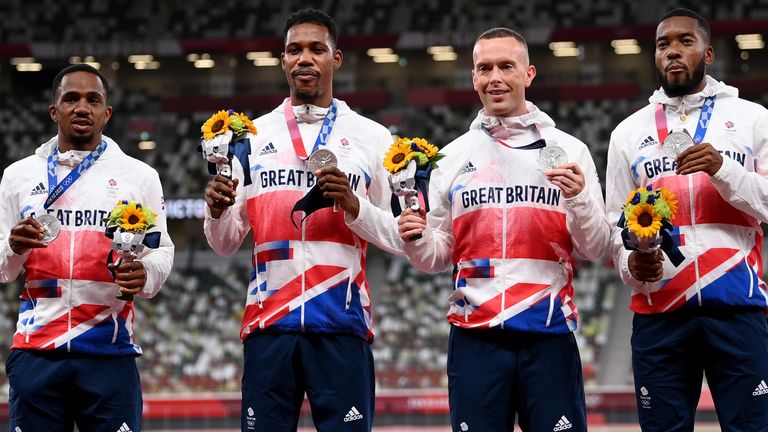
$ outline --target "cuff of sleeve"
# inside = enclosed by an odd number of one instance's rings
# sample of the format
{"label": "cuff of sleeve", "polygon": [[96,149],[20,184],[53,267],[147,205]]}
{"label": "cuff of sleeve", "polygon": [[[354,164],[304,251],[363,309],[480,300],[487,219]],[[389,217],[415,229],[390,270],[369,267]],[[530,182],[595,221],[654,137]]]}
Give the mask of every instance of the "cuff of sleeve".
{"label": "cuff of sleeve", "polygon": [[17,254],[12,248],[10,244],[10,232],[4,239],[4,241],[0,242],[0,255],[5,256],[12,260],[15,259],[20,259],[25,260],[28,256],[32,250],[28,250],[22,254]]}
{"label": "cuff of sleeve", "polygon": [[228,221],[231,216],[232,208],[230,208],[224,211],[219,218],[214,218],[211,213],[209,205],[204,205],[205,211],[205,220],[215,224],[224,221]]}
{"label": "cuff of sleeve", "polygon": [[350,214],[344,210],[344,220],[347,226],[351,228],[359,226],[362,224],[361,220],[365,220],[368,214],[371,210],[370,206],[374,205],[366,199],[360,199],[358,196],[358,203],[359,209],[357,217],[355,218]]}
{"label": "cuff of sleeve", "polygon": [[147,299],[151,298],[155,296],[157,292],[152,288],[156,286],[156,279],[153,272],[150,267],[149,263],[143,259],[138,259],[135,261],[140,261],[144,266],[146,277],[145,283],[140,292],[136,294],[136,296],[143,299]]}
{"label": "cuff of sleeve", "polygon": [[720,168],[712,177],[713,180],[723,182],[727,182],[729,176],[734,170],[734,164],[738,164],[733,160],[727,157],[723,157],[723,162]]}
{"label": "cuff of sleeve", "polygon": [[586,186],[575,196],[570,198],[566,197],[564,198],[564,202],[568,205],[576,206],[587,202],[589,194],[587,193],[588,186]]}

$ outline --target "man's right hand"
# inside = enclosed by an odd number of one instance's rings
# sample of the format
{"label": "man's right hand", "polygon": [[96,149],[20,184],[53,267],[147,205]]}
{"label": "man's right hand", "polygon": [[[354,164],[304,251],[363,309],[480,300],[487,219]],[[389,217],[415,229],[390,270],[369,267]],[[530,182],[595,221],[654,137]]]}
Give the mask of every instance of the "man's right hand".
{"label": "man's right hand", "polygon": [[413,237],[423,233],[426,227],[426,211],[421,207],[418,212],[414,212],[411,208],[406,208],[401,214],[398,220],[398,224],[400,236],[403,241],[410,241]]}
{"label": "man's right hand", "polygon": [[665,259],[661,249],[657,249],[656,251],[648,252],[632,251],[628,260],[628,265],[630,273],[634,279],[644,282],[658,282],[663,276],[663,267],[662,263]]}
{"label": "man's right hand", "polygon": [[205,192],[205,200],[208,207],[213,218],[218,219],[228,207],[232,198],[236,197],[236,189],[240,179],[230,179],[219,174],[217,174],[212,180],[208,182]]}
{"label": "man's right hand", "polygon": [[42,241],[45,228],[31,216],[20,221],[11,229],[9,239],[9,244],[14,253],[21,255],[25,253],[30,249],[39,248],[46,248],[47,244]]}

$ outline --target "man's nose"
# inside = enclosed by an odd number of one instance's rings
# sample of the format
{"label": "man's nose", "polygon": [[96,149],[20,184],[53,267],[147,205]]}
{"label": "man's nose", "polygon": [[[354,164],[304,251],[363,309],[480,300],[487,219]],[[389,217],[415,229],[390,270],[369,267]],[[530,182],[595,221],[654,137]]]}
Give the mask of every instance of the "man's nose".
{"label": "man's nose", "polygon": [[669,46],[667,50],[666,54],[668,58],[679,58],[681,55],[681,44],[678,42],[672,42]]}
{"label": "man's nose", "polygon": [[491,71],[489,77],[490,81],[492,82],[496,82],[501,81],[501,71],[498,67],[494,67]]}
{"label": "man's nose", "polygon": [[80,114],[85,114],[89,113],[91,109],[90,106],[87,101],[83,100],[79,100],[75,105],[74,109],[75,113]]}
{"label": "man's nose", "polygon": [[298,59],[298,63],[302,65],[313,64],[313,61],[311,53],[308,49],[304,49],[301,53]]}

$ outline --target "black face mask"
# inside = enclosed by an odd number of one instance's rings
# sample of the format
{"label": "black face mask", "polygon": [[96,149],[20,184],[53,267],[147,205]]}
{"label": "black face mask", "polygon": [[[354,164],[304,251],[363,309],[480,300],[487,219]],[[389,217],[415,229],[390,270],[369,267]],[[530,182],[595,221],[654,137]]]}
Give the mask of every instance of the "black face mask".
{"label": "black face mask", "polygon": [[[299,228],[301,224],[309,215],[318,210],[333,206],[334,200],[323,196],[323,192],[318,185],[314,185],[306,195],[296,202],[291,212],[291,221],[296,228]],[[297,224],[294,216],[297,211],[303,211],[304,215],[301,220],[301,222]]]}

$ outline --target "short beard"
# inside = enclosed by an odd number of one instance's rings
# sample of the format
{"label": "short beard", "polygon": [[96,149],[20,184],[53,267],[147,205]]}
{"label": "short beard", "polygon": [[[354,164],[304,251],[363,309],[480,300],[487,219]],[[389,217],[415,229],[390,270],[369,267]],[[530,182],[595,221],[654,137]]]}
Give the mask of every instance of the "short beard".
{"label": "short beard", "polygon": [[302,91],[297,89],[295,94],[296,98],[305,104],[313,104],[317,100],[318,96],[318,90],[310,91]]}
{"label": "short beard", "polygon": [[82,135],[75,135],[73,134],[68,137],[70,142],[73,144],[80,144],[78,145],[88,144],[92,141],[95,135],[94,134]]}
{"label": "short beard", "polygon": [[703,57],[701,61],[693,71],[694,72],[680,84],[673,85],[669,83],[664,72],[657,69],[657,76],[665,93],[670,97],[678,97],[690,94],[697,88],[704,78],[705,74],[705,63]]}

